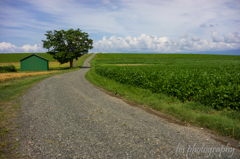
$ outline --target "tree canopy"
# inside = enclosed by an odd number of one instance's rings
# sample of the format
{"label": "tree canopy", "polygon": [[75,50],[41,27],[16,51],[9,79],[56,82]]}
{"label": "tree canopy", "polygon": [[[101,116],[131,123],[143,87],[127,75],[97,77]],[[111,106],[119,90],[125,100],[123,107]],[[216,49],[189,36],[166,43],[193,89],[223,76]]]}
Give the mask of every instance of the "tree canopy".
{"label": "tree canopy", "polygon": [[64,30],[56,31],[58,30],[51,31],[47,31],[46,38],[46,40],[42,40],[43,42],[43,48],[49,49],[47,53],[53,55],[53,58],[57,60],[62,64],[65,63],[70,62],[70,67],[72,67],[73,61],[74,59],[79,60],[77,59],[83,55],[83,54],[87,54],[89,49],[93,49],[93,40],[88,38],[89,37],[88,33],[84,32],[83,33],[81,29],[73,30],[75,29],[70,29],[66,31]]}

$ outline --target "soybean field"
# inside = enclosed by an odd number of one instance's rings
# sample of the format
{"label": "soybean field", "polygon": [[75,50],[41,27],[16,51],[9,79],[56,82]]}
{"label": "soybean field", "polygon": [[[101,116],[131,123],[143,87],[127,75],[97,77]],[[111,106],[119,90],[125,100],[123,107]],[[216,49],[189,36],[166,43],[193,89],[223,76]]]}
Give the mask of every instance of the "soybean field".
{"label": "soybean field", "polygon": [[[98,54],[92,64],[97,67],[95,70],[97,74],[114,80],[123,84],[128,84],[133,86],[151,90],[154,93],[164,93],[170,96],[176,97],[183,102],[190,101],[195,101],[218,110],[226,109],[229,110],[240,110],[240,56],[214,55],[188,54]],[[129,65],[125,66],[124,64],[140,64],[138,65]]]}

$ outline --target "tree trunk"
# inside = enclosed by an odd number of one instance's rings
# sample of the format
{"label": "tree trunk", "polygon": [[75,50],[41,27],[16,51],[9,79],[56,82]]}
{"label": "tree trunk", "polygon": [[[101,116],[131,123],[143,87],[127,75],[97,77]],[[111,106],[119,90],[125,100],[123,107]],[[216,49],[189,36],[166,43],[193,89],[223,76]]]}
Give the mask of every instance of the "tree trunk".
{"label": "tree trunk", "polygon": [[70,60],[70,68],[74,67],[73,66],[73,60]]}

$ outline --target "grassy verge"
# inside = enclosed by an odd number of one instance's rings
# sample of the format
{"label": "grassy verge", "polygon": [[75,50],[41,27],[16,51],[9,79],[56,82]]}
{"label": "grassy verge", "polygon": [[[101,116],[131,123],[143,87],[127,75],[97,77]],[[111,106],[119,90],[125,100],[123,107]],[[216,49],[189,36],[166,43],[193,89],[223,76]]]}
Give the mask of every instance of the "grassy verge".
{"label": "grassy verge", "polygon": [[98,86],[103,88],[108,91],[112,92],[126,99],[145,106],[162,112],[176,118],[181,121],[185,121],[193,125],[198,126],[212,130],[213,133],[232,138],[240,140],[240,119],[239,112],[235,111],[225,111],[227,110],[219,111],[215,110],[209,107],[207,107],[199,103],[195,102],[189,102],[181,103],[178,99],[174,97],[170,97],[164,94],[159,93],[157,94],[147,90],[119,83],[104,77],[100,76],[95,73],[95,68],[91,68],[91,70],[86,74],[86,78],[92,83]]}
{"label": "grassy verge", "polygon": [[78,67],[81,67],[85,59],[91,55],[92,54],[86,54],[79,59],[77,68],[72,68],[59,70],[59,68],[57,68],[58,71],[54,73],[34,76],[28,77],[24,77],[17,79],[12,79],[4,82],[0,82],[0,158],[16,158],[20,155],[18,154],[12,154],[13,150],[20,144],[16,138],[17,135],[14,129],[20,126],[15,124],[15,118],[18,114],[20,109],[19,99],[26,91],[28,89],[34,85],[35,84],[48,77],[59,74],[75,71],[79,69]]}

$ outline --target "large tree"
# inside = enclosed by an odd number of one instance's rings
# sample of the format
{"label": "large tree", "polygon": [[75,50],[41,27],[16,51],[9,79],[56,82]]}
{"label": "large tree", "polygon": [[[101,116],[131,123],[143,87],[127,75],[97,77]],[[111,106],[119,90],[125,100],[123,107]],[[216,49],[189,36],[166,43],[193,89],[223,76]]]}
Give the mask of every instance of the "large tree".
{"label": "large tree", "polygon": [[88,38],[89,36],[86,32],[82,32],[82,30],[78,29],[77,30],[71,29],[70,29],[66,31],[64,30],[59,30],[61,31],[54,30],[54,32],[48,30],[46,36],[46,40],[42,40],[43,42],[43,48],[49,49],[47,53],[53,55],[53,58],[57,60],[62,64],[65,63],[70,62],[70,67],[74,66],[73,65],[73,60],[76,59],[76,60],[84,54],[87,54],[89,49],[93,49],[93,40]]}

